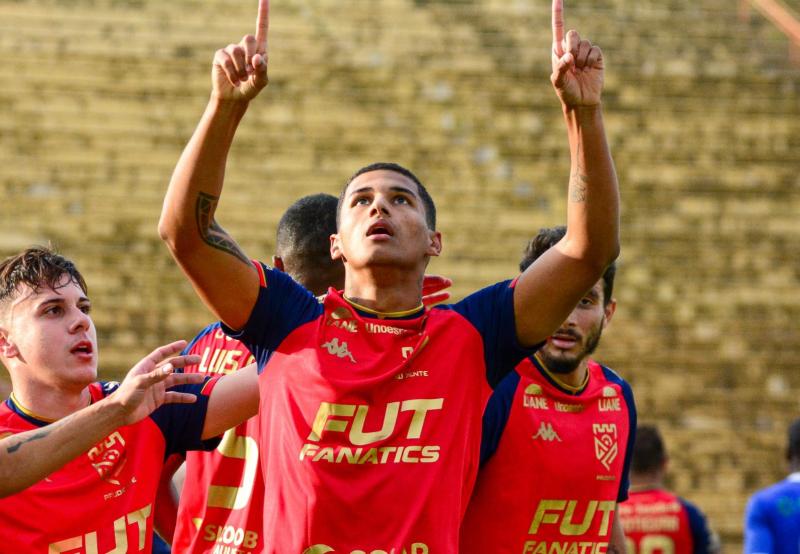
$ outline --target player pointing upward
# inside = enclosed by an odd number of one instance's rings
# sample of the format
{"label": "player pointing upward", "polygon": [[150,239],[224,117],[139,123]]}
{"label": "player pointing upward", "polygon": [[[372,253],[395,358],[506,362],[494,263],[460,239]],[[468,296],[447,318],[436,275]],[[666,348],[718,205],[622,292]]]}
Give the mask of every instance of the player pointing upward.
{"label": "player pointing upward", "polygon": [[433,200],[415,174],[394,163],[373,164],[359,170],[346,184],[339,202],[338,232],[331,237],[331,256],[345,263],[345,290],[329,292],[323,305],[279,272],[253,264],[213,217],[221,193],[227,154],[239,122],[253,99],[267,83],[267,1],[260,1],[256,37],[249,36],[215,53],[210,102],[172,177],[162,213],[159,231],[202,299],[253,353],[259,366],[261,463],[268,494],[264,509],[265,552],[347,552],[356,551],[457,552],[458,528],[477,471],[481,413],[491,388],[536,345],[555,330],[618,254],[618,183],[605,138],[600,103],[603,70],[600,51],[571,31],[564,38],[561,2],[554,3],[553,31],[559,45],[554,50],[552,81],[561,100],[568,132],[572,164],[566,236],[513,282],[503,282],[473,294],[457,304],[424,311],[421,304],[423,274],[431,256],[439,256],[442,246]]}

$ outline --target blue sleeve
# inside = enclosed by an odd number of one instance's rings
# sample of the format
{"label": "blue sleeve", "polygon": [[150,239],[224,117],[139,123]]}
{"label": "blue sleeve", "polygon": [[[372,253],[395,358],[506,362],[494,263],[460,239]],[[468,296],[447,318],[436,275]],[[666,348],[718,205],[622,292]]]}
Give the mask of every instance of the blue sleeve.
{"label": "blue sleeve", "polygon": [[509,417],[514,396],[520,380],[520,376],[516,371],[512,371],[509,375],[505,377],[495,389],[490,397],[483,415],[480,454],[480,461],[481,467],[493,455],[496,450]]}
{"label": "blue sleeve", "polygon": [[285,273],[262,265],[266,278],[266,286],[261,287],[249,319],[242,330],[234,331],[223,324],[222,328],[230,336],[241,341],[252,353],[257,363],[259,372],[262,371],[270,355],[291,332],[302,325],[315,319],[324,312],[319,300]]}
{"label": "blue sleeve", "polygon": [[693,504],[679,497],[680,504],[682,504],[687,513],[693,541],[693,554],[712,554],[718,551],[717,538],[711,530],[703,513]]}
{"label": "blue sleeve", "polygon": [[203,389],[209,378],[202,383],[175,386],[169,390],[193,394],[197,397],[193,404],[169,404],[163,405],[154,411],[149,417],[154,421],[161,431],[165,439],[166,444],[165,459],[171,455],[176,453],[184,455],[187,450],[213,450],[219,443],[219,437],[203,441],[201,437],[207,411],[209,396],[203,393]]}
{"label": "blue sleeve", "polygon": [[762,501],[760,495],[756,494],[748,502],[745,514],[744,535],[744,545],[743,550],[744,554],[771,554],[775,552],[770,524],[768,514]]}
{"label": "blue sleeve", "polygon": [[483,339],[485,362],[488,383],[493,388],[526,357],[536,351],[540,345],[533,348],[525,348],[520,345],[517,339],[514,311],[513,296],[514,289],[511,281],[504,281],[475,292],[451,307],[455,311],[468,320],[477,330]]}
{"label": "blue sleeve", "polygon": [[629,422],[629,433],[626,445],[624,462],[620,482],[620,486],[618,491],[617,502],[623,502],[628,499],[629,482],[634,443],[635,443],[637,424],[637,413],[632,389],[628,383],[614,371],[604,366],[602,367],[604,374],[609,381],[618,384],[622,390],[624,402],[627,407]]}
{"label": "blue sleeve", "polygon": [[196,343],[210,333],[212,333],[221,327],[221,323],[217,322],[211,324],[206,327],[195,336],[186,346],[181,353],[181,355],[186,355],[191,353]]}

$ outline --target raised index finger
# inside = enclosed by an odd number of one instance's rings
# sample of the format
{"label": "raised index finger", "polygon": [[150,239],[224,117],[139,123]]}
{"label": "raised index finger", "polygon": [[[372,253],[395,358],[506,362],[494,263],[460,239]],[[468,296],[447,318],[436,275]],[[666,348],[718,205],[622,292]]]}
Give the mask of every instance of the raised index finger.
{"label": "raised index finger", "polygon": [[267,42],[267,36],[269,24],[269,0],[259,0],[256,32],[257,52],[262,54],[266,52]]}
{"label": "raised index finger", "polygon": [[552,0],[552,22],[553,44],[554,50],[559,58],[564,54],[563,48],[564,32],[563,5],[563,0]]}

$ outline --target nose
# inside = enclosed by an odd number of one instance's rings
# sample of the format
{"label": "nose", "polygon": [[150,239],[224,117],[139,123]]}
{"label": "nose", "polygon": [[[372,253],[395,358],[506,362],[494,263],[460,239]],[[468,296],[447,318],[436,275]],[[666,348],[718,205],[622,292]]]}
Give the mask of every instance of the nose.
{"label": "nose", "polygon": [[373,199],[370,210],[370,216],[381,216],[390,214],[389,209],[389,204],[387,199],[384,195],[380,194],[376,194]]}
{"label": "nose", "polygon": [[88,313],[86,313],[80,309],[75,308],[75,314],[72,322],[70,326],[70,331],[74,333],[88,330],[91,326],[91,319]]}

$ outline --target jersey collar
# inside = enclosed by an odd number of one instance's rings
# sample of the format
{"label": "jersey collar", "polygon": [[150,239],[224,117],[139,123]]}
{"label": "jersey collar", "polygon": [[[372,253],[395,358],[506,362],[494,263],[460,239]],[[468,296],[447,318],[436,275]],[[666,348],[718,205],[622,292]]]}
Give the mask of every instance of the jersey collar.
{"label": "jersey collar", "polygon": [[419,306],[409,310],[393,312],[380,312],[362,305],[348,298],[342,294],[341,296],[345,302],[346,302],[361,314],[370,317],[375,317],[379,319],[411,319],[420,315],[424,312],[424,306],[421,302]]}
{"label": "jersey collar", "polygon": [[557,376],[548,369],[546,365],[537,352],[532,356],[530,358],[537,369],[550,383],[560,391],[573,396],[578,396],[588,387],[590,372],[588,367],[583,383],[576,387],[562,382]]}

